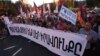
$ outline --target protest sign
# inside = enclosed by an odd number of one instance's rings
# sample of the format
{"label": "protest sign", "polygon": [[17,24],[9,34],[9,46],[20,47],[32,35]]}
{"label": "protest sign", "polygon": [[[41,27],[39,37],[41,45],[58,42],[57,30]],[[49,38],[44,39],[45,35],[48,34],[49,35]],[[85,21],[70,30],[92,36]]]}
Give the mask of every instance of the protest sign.
{"label": "protest sign", "polygon": [[62,7],[59,13],[59,16],[68,21],[75,25],[76,24],[77,16],[76,14],[69,9],[63,6]]}

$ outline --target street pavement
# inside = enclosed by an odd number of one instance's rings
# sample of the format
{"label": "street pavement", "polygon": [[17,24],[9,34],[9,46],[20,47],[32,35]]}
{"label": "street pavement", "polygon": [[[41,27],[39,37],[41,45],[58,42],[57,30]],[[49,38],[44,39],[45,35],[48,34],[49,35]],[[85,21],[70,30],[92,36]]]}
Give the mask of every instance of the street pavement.
{"label": "street pavement", "polygon": [[42,46],[38,44],[23,37],[19,36],[2,36],[3,38],[0,37],[0,56],[59,56],[55,54],[48,50]]}
{"label": "street pavement", "polygon": [[[53,53],[47,49],[40,45],[32,41],[29,41],[31,40],[24,38],[26,37],[18,36],[0,36],[0,56],[58,56],[58,55]],[[100,52],[99,54],[100,50],[100,43],[99,41],[96,51],[93,51],[90,56],[100,56]],[[90,55],[85,55],[88,56]]]}

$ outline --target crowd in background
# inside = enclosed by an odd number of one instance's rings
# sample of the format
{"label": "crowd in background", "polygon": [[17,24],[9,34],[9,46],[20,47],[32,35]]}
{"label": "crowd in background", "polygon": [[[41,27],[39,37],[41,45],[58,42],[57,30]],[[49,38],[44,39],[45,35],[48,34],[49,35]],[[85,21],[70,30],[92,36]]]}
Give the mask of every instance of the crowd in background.
{"label": "crowd in background", "polygon": [[[30,18],[26,18],[20,15],[9,15],[8,17],[10,22],[13,23],[17,23],[26,24],[38,26],[47,28],[51,29],[64,31],[67,32],[72,32],[82,34],[88,35],[87,36],[88,43],[86,48],[87,50],[86,49],[86,54],[83,55],[87,56],[85,55],[92,53],[90,51],[94,50],[96,46],[97,49],[98,47],[97,46],[99,45],[100,47],[99,42],[100,44],[99,40],[100,42],[100,28],[99,30],[100,26],[100,13],[98,12],[99,13],[92,11],[93,12],[88,11],[84,16],[83,14],[85,23],[82,27],[80,24],[78,20],[77,19],[76,25],[73,25],[72,23],[65,20],[58,16],[58,14],[52,13],[48,14],[50,13],[45,14],[44,17],[39,17],[41,16],[37,13],[35,13],[35,14],[30,16]],[[4,30],[3,29],[5,28],[5,24],[2,22],[4,22],[3,18],[0,18],[0,35]],[[98,44],[97,43],[98,41]]]}

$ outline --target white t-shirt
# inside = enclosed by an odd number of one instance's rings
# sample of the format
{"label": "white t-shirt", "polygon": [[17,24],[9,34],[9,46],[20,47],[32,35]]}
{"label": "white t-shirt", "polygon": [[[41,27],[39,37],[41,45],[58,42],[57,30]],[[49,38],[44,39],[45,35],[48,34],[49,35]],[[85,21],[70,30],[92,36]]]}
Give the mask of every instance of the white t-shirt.
{"label": "white t-shirt", "polygon": [[5,22],[5,24],[10,24],[9,18],[7,17],[3,17]]}

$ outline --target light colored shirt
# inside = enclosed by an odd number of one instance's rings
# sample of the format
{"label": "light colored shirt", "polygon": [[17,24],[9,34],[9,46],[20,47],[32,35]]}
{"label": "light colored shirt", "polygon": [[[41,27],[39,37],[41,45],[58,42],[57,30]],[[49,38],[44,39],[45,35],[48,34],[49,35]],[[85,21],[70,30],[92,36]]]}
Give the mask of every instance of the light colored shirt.
{"label": "light colored shirt", "polygon": [[3,17],[4,19],[4,21],[6,25],[12,23],[10,22],[8,17]]}
{"label": "light colored shirt", "polygon": [[[80,34],[84,34],[87,35],[87,40],[90,40],[92,38],[95,40],[97,40],[98,36],[98,34],[94,31],[92,29],[88,32],[83,28],[82,27],[79,31]],[[90,43],[87,43],[86,49],[90,49],[91,45],[90,47]]]}

